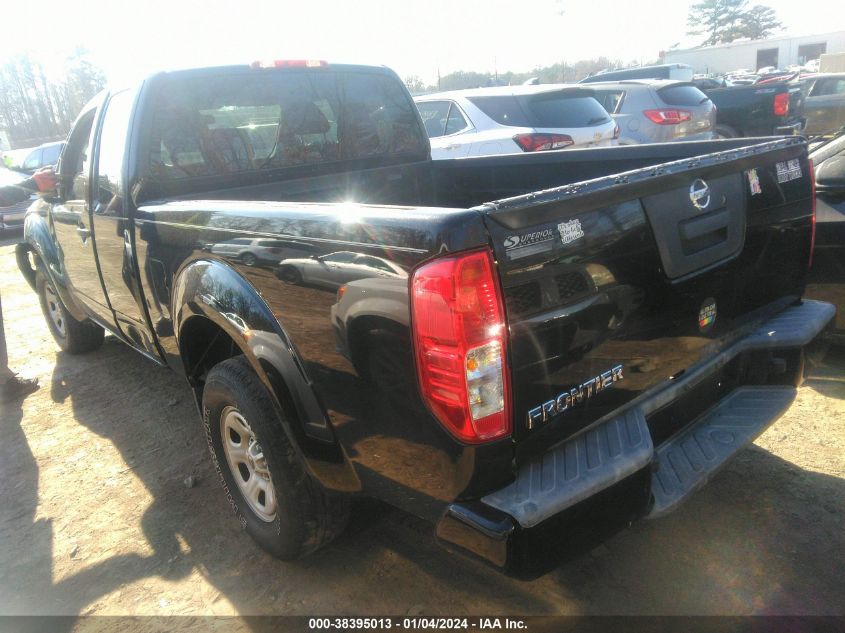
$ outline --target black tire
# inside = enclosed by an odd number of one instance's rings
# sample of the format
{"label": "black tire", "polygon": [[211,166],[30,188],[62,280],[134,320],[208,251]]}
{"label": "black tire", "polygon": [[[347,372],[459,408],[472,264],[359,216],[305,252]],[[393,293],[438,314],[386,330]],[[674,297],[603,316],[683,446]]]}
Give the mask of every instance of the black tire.
{"label": "black tire", "polygon": [[284,266],[279,269],[277,275],[281,280],[291,284],[300,284],[302,281],[302,276],[299,270],[292,266]]}
{"label": "black tire", "polygon": [[72,316],[62,302],[51,281],[39,269],[35,279],[36,289],[44,316],[52,336],[62,350],[71,354],[80,354],[96,350],[102,345],[104,338],[104,329],[90,320],[79,321]]}
{"label": "black tire", "polygon": [[738,132],[731,127],[726,125],[715,125],[714,131],[716,138],[726,139],[729,138],[736,138],[740,136]]}
{"label": "black tire", "polygon": [[256,265],[257,259],[255,255],[251,253],[247,252],[241,256],[241,261],[246,265],[251,267]]}
{"label": "black tire", "polygon": [[[245,358],[239,356],[219,363],[209,372],[203,392],[202,405],[203,424],[213,463],[230,505],[241,525],[263,549],[283,560],[293,560],[311,553],[332,540],[343,531],[348,521],[349,511],[349,497],[328,492],[306,472],[300,458],[288,439],[268,392]],[[258,453],[262,458],[262,467],[268,471],[271,488],[275,494],[276,505],[272,518],[262,517],[246,498],[241,488],[257,475],[250,471],[248,479],[239,465],[234,471],[224,449],[224,419],[234,411],[246,421],[253,438],[259,446]],[[263,510],[269,510],[266,496]],[[244,444],[244,439],[238,437],[238,444]]]}

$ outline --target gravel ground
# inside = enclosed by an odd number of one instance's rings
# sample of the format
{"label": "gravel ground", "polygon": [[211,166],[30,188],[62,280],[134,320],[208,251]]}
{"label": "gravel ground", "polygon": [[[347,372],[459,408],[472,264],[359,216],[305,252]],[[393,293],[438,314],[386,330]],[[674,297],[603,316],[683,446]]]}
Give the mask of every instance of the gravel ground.
{"label": "gravel ground", "polygon": [[183,380],[147,360],[110,336],[96,353],[73,357],[58,352],[42,319],[37,300],[16,269],[10,239],[0,249],[0,284],[11,367],[25,377],[38,377],[41,388],[21,401],[3,401],[0,451],[0,614],[104,614],[108,615],[387,614],[845,614],[845,353],[834,353],[802,389],[792,410],[678,511],[664,519],[640,523],[578,559],[537,580],[519,582],[438,548],[426,523],[375,502],[357,502],[349,531],[331,546],[302,562],[284,563],[267,556],[241,532],[214,478],[191,396]]}

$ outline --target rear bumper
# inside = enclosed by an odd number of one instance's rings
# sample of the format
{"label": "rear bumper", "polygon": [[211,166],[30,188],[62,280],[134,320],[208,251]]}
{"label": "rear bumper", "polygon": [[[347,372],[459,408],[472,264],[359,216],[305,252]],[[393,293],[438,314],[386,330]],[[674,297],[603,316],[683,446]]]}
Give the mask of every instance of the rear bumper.
{"label": "rear bumper", "polygon": [[[664,386],[633,401],[630,406],[549,450],[546,454],[520,468],[511,484],[474,502],[451,505],[437,526],[437,536],[444,545],[475,555],[514,575],[531,577],[552,569],[559,561],[595,545],[636,519],[658,517],[675,509],[738,452],[756,438],[788,409],[803,377],[805,363],[813,358],[822,332],[831,324],[836,308],[824,302],[806,301],[787,309],[723,351]],[[753,366],[744,383],[738,385],[685,426],[658,443],[654,439],[652,420],[709,381],[715,382],[736,359]]]}
{"label": "rear bumper", "polygon": [[793,135],[800,134],[804,128],[805,124],[805,120],[801,119],[797,120],[791,121],[775,128],[775,135]]}

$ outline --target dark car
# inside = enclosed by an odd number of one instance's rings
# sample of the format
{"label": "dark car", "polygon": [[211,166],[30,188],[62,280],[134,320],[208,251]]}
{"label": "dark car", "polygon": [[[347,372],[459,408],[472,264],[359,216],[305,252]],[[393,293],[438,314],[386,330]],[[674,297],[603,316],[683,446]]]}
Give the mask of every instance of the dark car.
{"label": "dark car", "polygon": [[804,112],[807,120],[804,132],[806,136],[813,136],[829,134],[834,132],[845,126],[845,73],[833,73],[816,75],[805,79],[808,84],[804,107]]}
{"label": "dark car", "polygon": [[816,182],[816,228],[814,262],[809,276],[806,296],[831,302],[838,306],[837,319],[834,340],[845,344],[845,133],[840,133],[836,138],[814,148],[810,155],[814,163]]}
{"label": "dark car", "polygon": [[773,84],[751,85],[734,85],[730,87],[703,90],[717,107],[716,135],[720,138],[726,138],[797,134],[801,132],[804,124],[803,114],[804,100],[803,88],[800,82],[782,82]]}

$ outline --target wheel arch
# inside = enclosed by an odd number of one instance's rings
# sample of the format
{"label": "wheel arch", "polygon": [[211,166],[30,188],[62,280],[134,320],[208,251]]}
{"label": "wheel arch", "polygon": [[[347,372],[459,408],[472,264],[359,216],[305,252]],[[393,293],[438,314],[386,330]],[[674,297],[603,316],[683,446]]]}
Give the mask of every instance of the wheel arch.
{"label": "wheel arch", "polygon": [[185,373],[200,409],[205,378],[212,365],[242,353],[270,393],[282,421],[283,429],[313,475],[328,489],[349,491],[360,489],[360,484],[308,379],[303,365],[283,328],[254,287],[232,268],[217,260],[196,260],[180,271],[174,281],[173,300],[174,330]]}
{"label": "wheel arch", "polygon": [[46,218],[45,201],[38,201],[26,214],[24,225],[23,243],[16,247],[16,256],[18,265],[27,282],[34,288],[35,271],[31,266],[27,251],[32,252],[35,259],[35,267],[40,268],[52,283],[66,309],[77,320],[86,320],[88,316],[75,300],[66,273],[60,248],[55,239]]}

